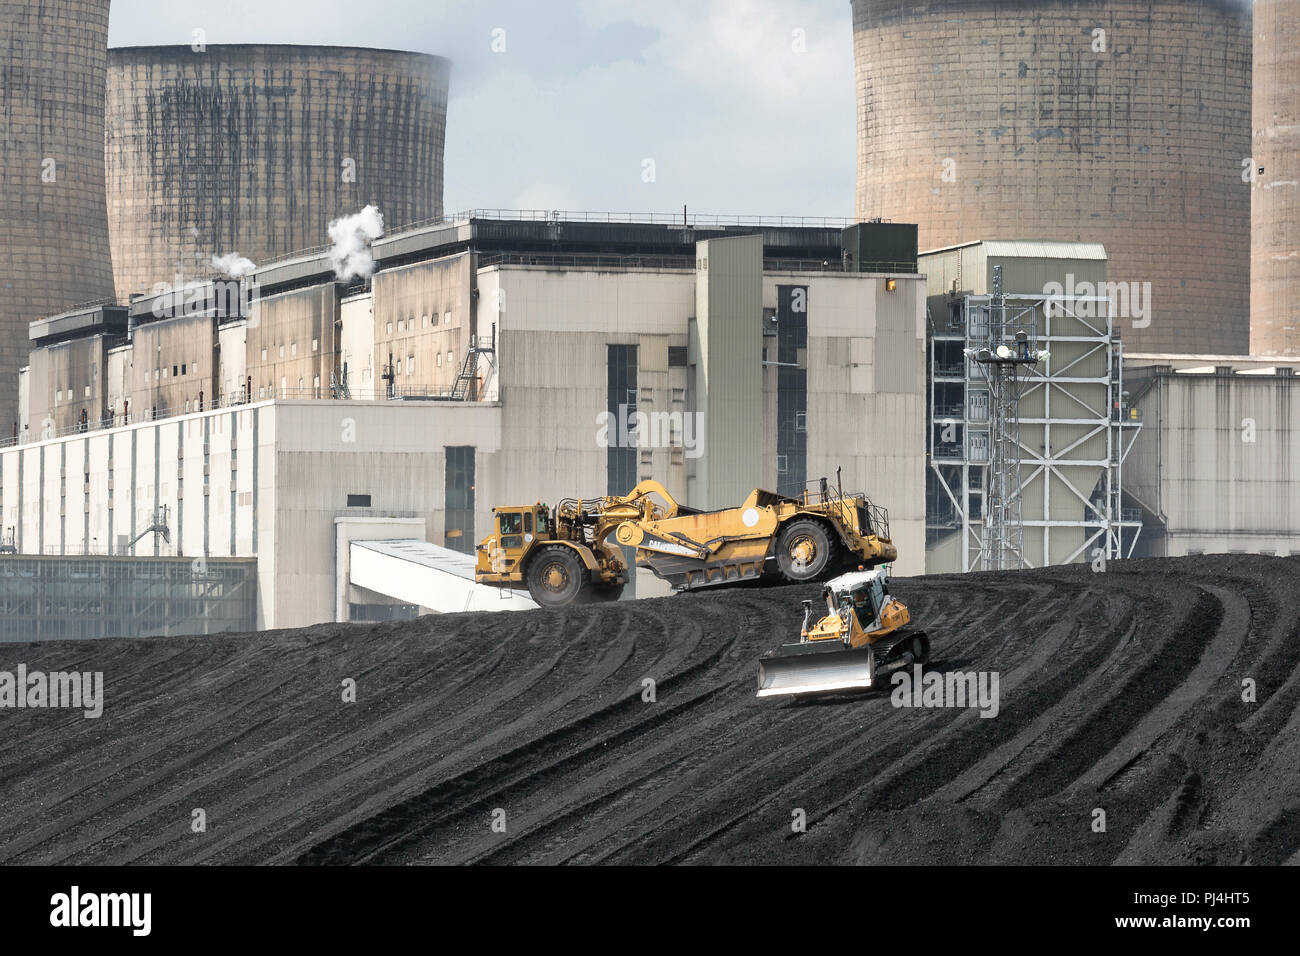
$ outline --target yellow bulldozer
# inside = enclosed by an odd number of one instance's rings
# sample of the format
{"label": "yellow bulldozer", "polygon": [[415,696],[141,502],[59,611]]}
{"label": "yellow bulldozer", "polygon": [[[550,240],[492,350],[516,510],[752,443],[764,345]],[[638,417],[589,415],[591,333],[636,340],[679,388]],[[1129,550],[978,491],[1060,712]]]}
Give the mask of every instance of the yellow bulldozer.
{"label": "yellow bulldozer", "polygon": [[745,581],[798,583],[818,580],[850,567],[873,567],[895,560],[898,552],[889,537],[887,512],[873,505],[864,494],[843,494],[837,479],[834,490],[821,478],[818,489],[788,496],[756,488],[739,507],[703,512],[679,504],[658,481],[644,480],[625,496],[562,500],[553,508],[544,503],[493,509],[493,529],[477,547],[475,581],[501,587],[525,586],[539,606],[555,607],[577,602],[617,600],[629,574],[620,546],[635,549],[635,566],[649,569],[680,591]]}
{"label": "yellow bulldozer", "polygon": [[844,573],[828,582],[822,590],[828,612],[813,622],[813,600],[804,600],[804,617],[799,640],[766,653],[759,659],[757,696],[806,695],[863,690],[875,687],[884,675],[913,664],[924,664],[929,658],[929,639],[923,631],[907,628],[912,621],[909,609],[889,593],[887,568]]}

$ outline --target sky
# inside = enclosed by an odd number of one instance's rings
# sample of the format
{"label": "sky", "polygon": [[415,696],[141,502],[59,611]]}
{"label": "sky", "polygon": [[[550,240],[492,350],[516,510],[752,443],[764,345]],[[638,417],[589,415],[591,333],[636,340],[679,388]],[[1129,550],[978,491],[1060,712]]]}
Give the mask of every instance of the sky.
{"label": "sky", "polygon": [[203,29],[207,43],[285,43],[371,46],[439,54],[453,61],[445,157],[445,207],[448,212],[478,208],[680,213],[684,203],[692,214],[851,217],[853,210],[857,134],[849,0],[378,0],[112,0],[109,46],[191,44],[194,29]]}

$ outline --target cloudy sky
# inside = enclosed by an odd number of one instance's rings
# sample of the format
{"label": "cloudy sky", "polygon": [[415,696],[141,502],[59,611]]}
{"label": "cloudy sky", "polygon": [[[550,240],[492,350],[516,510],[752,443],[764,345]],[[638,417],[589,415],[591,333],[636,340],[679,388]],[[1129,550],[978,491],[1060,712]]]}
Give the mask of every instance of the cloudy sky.
{"label": "cloudy sky", "polygon": [[202,27],[209,43],[262,42],[375,46],[440,54],[454,61],[446,149],[446,206],[449,211],[482,207],[679,213],[684,203],[696,213],[831,216],[853,215],[855,125],[849,0],[364,0],[113,0],[109,45],[190,44],[193,31]]}

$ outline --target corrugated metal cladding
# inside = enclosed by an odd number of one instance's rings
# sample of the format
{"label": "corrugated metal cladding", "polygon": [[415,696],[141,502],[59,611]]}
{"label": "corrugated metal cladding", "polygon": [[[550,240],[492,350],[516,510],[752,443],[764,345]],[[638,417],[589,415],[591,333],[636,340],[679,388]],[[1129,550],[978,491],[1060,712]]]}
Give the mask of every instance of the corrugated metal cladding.
{"label": "corrugated metal cladding", "polygon": [[328,221],[375,203],[390,228],[443,215],[443,159],[449,64],[441,57],[394,51],[322,46],[256,45],[212,45],[197,53],[188,46],[116,48],[108,52],[106,144],[108,211],[118,298],[173,280],[178,268],[189,278],[213,276],[212,256],[236,252],[258,263],[328,243]]}
{"label": "corrugated metal cladding", "polygon": [[1241,354],[1249,347],[1250,189],[1242,175],[1250,143],[1251,5],[1240,0],[929,0],[853,0],[859,138],[856,212],[859,219],[875,217],[918,223],[921,249],[933,249],[973,240],[1014,236],[1102,243],[1109,254],[1109,279],[1150,284],[1154,315],[1121,324],[1126,345],[1147,350]]}
{"label": "corrugated metal cladding", "polygon": [[1252,238],[1251,269],[1251,353],[1268,355],[1300,355],[1300,0],[1255,0],[1254,13]]}
{"label": "corrugated metal cladding", "polygon": [[0,165],[0,435],[11,436],[18,419],[18,369],[28,362],[28,321],[56,314],[86,302],[112,297],[113,290],[104,189],[104,99],[109,0],[0,0],[0,46],[5,59],[0,75],[2,161]]}
{"label": "corrugated metal cladding", "polygon": [[696,256],[703,266],[697,281],[697,326],[701,349],[701,366],[697,376],[697,407],[703,418],[703,454],[697,462],[696,485],[705,508],[726,507],[742,501],[754,487],[755,476],[761,474],[762,440],[762,278],[763,238],[753,235],[700,242]]}
{"label": "corrugated metal cladding", "polygon": [[842,244],[846,268],[857,272],[915,273],[917,269],[918,247],[918,227],[913,223],[859,223],[842,230]]}

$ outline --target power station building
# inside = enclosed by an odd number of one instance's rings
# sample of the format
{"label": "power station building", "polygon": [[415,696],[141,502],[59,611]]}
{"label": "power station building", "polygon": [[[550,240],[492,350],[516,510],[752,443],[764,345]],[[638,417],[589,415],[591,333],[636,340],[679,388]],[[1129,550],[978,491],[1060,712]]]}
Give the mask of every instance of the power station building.
{"label": "power station building", "polygon": [[125,304],[131,294],[151,291],[155,283],[220,275],[211,258],[236,253],[258,264],[327,242],[328,222],[373,203],[383,211],[390,229],[443,216],[443,166],[449,63],[441,57],[397,51],[324,46],[212,45],[197,50],[188,46],[115,48],[108,51],[105,152],[109,228],[118,299]]}
{"label": "power station building", "polygon": [[1,0],[0,5],[0,45],[6,60],[0,75],[0,100],[4,105],[0,139],[5,148],[0,168],[0,436],[12,436],[18,416],[18,369],[27,363],[28,322],[92,301],[106,301],[114,295],[104,187],[103,116],[109,0]]}
{"label": "power station building", "polygon": [[[626,493],[640,478],[656,477],[684,504],[716,508],[739,503],[755,485],[792,492],[840,469],[845,490],[863,490],[889,512],[900,574],[924,570],[925,286],[917,271],[914,228],[889,224],[811,227],[784,224],[493,217],[485,214],[400,232],[373,243],[376,271],[368,280],[338,281],[326,252],[267,263],[228,297],[219,281],[136,300],[130,306],[73,312],[32,324],[32,352],[24,378],[30,412],[21,443],[0,450],[0,512],[8,547],[18,555],[111,555],[121,559],[256,559],[257,628],[297,626],[338,619],[368,619],[413,611],[407,598],[358,584],[351,567],[354,541],[416,539],[468,556],[488,530],[492,506]],[[663,593],[656,579],[641,571],[633,591]]]}
{"label": "power station building", "polygon": [[[1110,280],[1135,285],[1144,306],[1140,314],[1114,316],[1128,347],[1160,352],[1245,353],[1250,345],[1250,187],[1246,174],[1251,154],[1251,21],[1249,4],[1234,0],[932,0],[853,0],[858,126],[857,217],[918,222],[920,249],[934,249],[983,240],[1051,240],[1102,244],[1110,255]],[[1294,70],[1277,75],[1278,88],[1294,81]],[[1277,58],[1294,64],[1294,46]],[[1279,25],[1279,42],[1290,34]]]}

